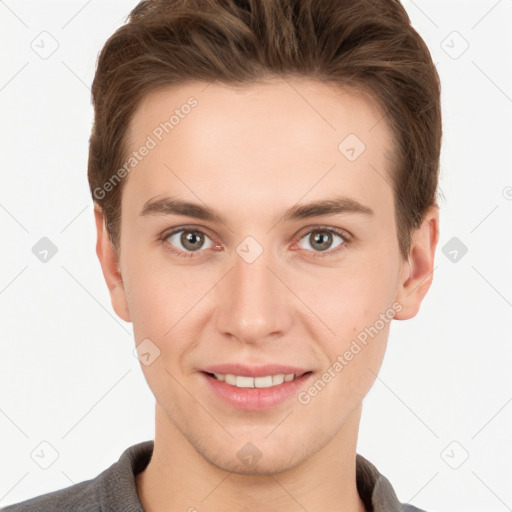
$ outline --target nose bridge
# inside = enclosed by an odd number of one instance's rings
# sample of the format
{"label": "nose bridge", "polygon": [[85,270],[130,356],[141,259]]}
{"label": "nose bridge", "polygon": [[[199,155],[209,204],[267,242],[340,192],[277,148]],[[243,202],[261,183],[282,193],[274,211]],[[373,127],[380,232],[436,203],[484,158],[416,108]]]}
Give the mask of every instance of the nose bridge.
{"label": "nose bridge", "polygon": [[237,249],[237,253],[233,255],[232,269],[222,282],[217,303],[217,329],[224,334],[229,334],[245,342],[257,342],[282,333],[288,328],[290,319],[286,304],[287,299],[283,285],[274,274],[275,270],[270,251],[263,251],[253,259],[255,255],[255,248],[249,240],[248,245],[241,244]]}

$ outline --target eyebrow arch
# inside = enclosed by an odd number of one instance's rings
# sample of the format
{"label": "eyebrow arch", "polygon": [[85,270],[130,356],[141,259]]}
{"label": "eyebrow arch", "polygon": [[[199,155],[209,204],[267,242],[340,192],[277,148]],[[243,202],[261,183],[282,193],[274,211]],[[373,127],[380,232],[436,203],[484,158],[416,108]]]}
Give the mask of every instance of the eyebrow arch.
{"label": "eyebrow arch", "polygon": [[[288,221],[301,220],[313,217],[347,213],[356,213],[368,215],[374,215],[374,211],[369,207],[362,204],[350,198],[342,196],[338,196],[324,200],[321,200],[301,205],[295,205],[287,210],[281,220]],[[139,215],[141,216],[156,215],[182,215],[208,221],[218,221],[225,223],[224,219],[218,214],[208,207],[198,204],[169,197],[165,197],[158,200],[154,198],[147,201],[143,206]]]}

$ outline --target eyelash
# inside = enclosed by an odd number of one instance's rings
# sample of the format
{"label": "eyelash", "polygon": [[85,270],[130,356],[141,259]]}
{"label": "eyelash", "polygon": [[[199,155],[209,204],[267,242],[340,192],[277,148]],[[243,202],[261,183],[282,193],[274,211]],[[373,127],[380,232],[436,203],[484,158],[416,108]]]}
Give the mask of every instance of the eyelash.
{"label": "eyelash", "polygon": [[[309,252],[314,252],[313,257],[327,257],[336,255],[352,244],[352,236],[347,233],[346,231],[336,228],[324,226],[315,226],[298,237],[297,241],[299,241],[307,235],[315,231],[331,233],[340,236],[344,241],[334,250],[322,252],[308,251]],[[207,232],[201,229],[191,226],[182,226],[173,230],[164,232],[159,238],[160,241],[165,242],[171,236],[182,231],[197,232],[211,239]],[[176,256],[188,258],[195,256],[195,252],[188,252],[177,250],[168,242],[164,247]],[[200,249],[196,252],[202,252]]]}

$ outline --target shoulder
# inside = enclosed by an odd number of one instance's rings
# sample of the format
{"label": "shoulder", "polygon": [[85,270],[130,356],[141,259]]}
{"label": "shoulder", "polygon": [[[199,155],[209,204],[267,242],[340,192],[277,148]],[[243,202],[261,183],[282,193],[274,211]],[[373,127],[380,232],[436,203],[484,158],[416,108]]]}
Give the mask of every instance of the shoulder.
{"label": "shoulder", "polygon": [[75,484],[66,488],[44,494],[0,509],[0,512],[47,512],[51,511],[58,512],[68,512],[72,510],[79,510],[85,512],[97,512],[101,510],[100,506],[99,491],[100,486],[99,483],[100,476],[93,479]]}
{"label": "shoulder", "polygon": [[367,459],[358,453],[356,459],[356,481],[358,492],[367,510],[374,512],[428,512],[409,504],[400,502],[389,480]]}
{"label": "shoulder", "polygon": [[144,512],[138,497],[135,482],[135,475],[146,467],[152,455],[153,447],[153,441],[145,441],[129,447],[124,451],[119,459],[93,479],[85,481],[14,504],[0,508],[0,512],[104,512],[115,510],[126,512]]}

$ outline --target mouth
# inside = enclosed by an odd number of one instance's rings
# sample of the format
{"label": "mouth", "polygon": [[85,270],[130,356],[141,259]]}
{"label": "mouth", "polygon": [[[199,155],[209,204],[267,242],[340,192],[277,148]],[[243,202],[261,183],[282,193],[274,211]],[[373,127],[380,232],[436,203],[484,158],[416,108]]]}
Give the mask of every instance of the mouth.
{"label": "mouth", "polygon": [[313,371],[308,370],[303,367],[269,363],[257,366],[238,363],[224,363],[201,368],[198,373],[202,376],[208,390],[222,402],[238,409],[244,409],[250,411],[259,411],[268,410],[279,406],[290,400],[313,379]]}

